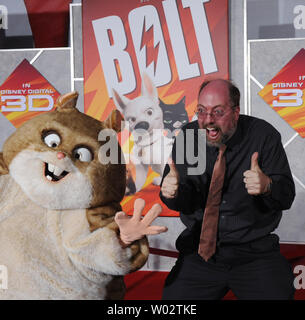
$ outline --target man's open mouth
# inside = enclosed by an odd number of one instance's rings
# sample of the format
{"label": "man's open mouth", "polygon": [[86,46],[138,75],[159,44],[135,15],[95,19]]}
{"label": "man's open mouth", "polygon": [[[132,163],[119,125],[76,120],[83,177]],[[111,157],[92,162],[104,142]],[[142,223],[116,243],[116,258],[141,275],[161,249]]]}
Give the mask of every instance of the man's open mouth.
{"label": "man's open mouth", "polygon": [[58,181],[65,177],[65,176],[70,173],[54,165],[49,163],[45,163],[45,173],[44,171],[45,177],[50,181],[54,181],[52,182]]}
{"label": "man's open mouth", "polygon": [[207,127],[206,129],[207,135],[210,140],[214,140],[218,139],[220,132],[221,131],[217,128],[213,127]]}

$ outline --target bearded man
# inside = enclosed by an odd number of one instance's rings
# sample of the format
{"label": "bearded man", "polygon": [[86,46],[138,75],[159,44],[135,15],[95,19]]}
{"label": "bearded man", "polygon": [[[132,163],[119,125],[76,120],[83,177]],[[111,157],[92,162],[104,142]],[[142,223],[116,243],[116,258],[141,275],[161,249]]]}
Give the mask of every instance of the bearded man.
{"label": "bearded man", "polygon": [[[190,166],[187,162],[186,154],[184,164],[175,163],[179,145],[173,145],[172,160],[164,170],[160,196],[162,200],[170,209],[180,211],[180,217],[186,228],[178,238],[176,244],[179,254],[177,261],[166,280],[162,299],[220,299],[231,289],[238,299],[293,299],[294,291],[292,269],[288,262],[281,254],[279,248],[279,238],[273,231],[277,228],[282,216],[282,211],[290,208],[295,196],[295,187],[286,155],[281,142],[281,136],[275,128],[264,120],[240,114],[240,93],[237,87],[230,81],[219,79],[204,82],[199,89],[197,111],[198,120],[192,122],[183,127],[182,134],[189,130],[206,129],[206,171],[199,175],[189,175],[187,170]],[[194,141],[195,153],[201,147]]]}

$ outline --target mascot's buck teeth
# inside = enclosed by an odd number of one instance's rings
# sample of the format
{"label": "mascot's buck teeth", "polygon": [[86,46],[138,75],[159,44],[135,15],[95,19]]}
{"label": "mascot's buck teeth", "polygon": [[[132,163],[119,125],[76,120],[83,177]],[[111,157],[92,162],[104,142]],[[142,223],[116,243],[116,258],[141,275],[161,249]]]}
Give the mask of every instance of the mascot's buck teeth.
{"label": "mascot's buck teeth", "polygon": [[46,178],[50,181],[58,181],[60,180],[68,174],[70,173],[54,165],[49,163],[45,163],[45,174]]}

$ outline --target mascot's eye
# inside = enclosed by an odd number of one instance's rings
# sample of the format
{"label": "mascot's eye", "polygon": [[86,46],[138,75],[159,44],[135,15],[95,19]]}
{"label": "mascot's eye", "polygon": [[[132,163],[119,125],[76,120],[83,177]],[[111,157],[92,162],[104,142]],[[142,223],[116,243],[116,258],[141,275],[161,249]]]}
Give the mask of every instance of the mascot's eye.
{"label": "mascot's eye", "polygon": [[150,116],[153,114],[153,110],[151,108],[147,110],[146,109],[146,114]]}
{"label": "mascot's eye", "polygon": [[48,146],[52,148],[54,148],[58,146],[60,144],[61,140],[59,135],[55,133],[50,133],[46,135],[45,135],[43,139],[44,143]]}
{"label": "mascot's eye", "polygon": [[93,158],[91,150],[85,147],[79,147],[75,149],[74,148],[73,154],[75,159],[77,159],[83,162],[90,162],[92,159]]}

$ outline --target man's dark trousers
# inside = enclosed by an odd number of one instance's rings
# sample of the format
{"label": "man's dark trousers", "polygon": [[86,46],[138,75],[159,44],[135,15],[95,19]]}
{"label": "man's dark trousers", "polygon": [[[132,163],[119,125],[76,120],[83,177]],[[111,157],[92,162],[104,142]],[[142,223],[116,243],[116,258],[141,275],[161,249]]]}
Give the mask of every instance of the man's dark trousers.
{"label": "man's dark trousers", "polygon": [[273,234],[258,240],[253,241],[249,243],[237,245],[219,245],[215,254],[207,263],[195,252],[180,254],[175,265],[166,280],[163,292],[163,300],[217,300],[223,298],[230,288],[238,299],[249,300],[288,300],[293,299],[295,290],[293,284],[294,277],[292,269],[289,263],[280,253],[279,248],[278,237]]}

